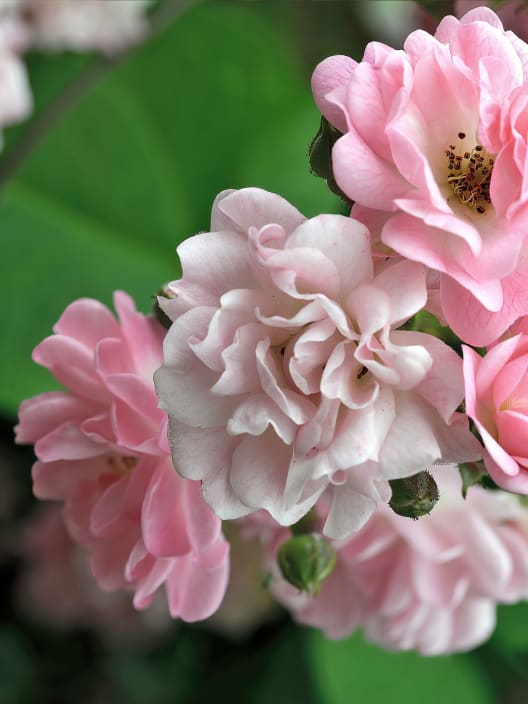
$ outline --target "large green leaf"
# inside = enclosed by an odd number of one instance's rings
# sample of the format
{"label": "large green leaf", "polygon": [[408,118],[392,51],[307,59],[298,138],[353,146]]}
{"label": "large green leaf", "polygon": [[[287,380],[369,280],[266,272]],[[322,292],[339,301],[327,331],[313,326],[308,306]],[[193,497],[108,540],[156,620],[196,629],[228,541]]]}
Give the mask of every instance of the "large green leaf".
{"label": "large green leaf", "polygon": [[[13,414],[20,400],[52,386],[45,373],[30,362],[31,349],[47,334],[67,303],[79,296],[93,296],[110,303],[112,290],[122,288],[134,295],[143,311],[149,308],[149,296],[162,282],[178,276],[175,246],[188,235],[208,227],[210,207],[216,193],[226,188],[256,185],[279,190],[308,214],[339,207],[322,182],[309,173],[305,151],[319,119],[310,97],[308,81],[299,75],[291,51],[256,7],[215,3],[194,6],[183,17],[117,67],[51,130],[25,163],[0,199],[0,227],[2,231],[2,293],[4,310],[8,311],[0,354],[0,364],[8,372],[0,388],[0,407]],[[34,88],[38,96],[56,93],[57,80],[47,60],[44,71],[34,58]]]}
{"label": "large green leaf", "polygon": [[330,641],[319,633],[314,632],[311,639],[311,665],[322,696],[322,704],[347,704],[367,702],[371,704],[425,704],[444,704],[448,702],[460,702],[466,704],[491,704],[494,698],[482,671],[470,656],[462,655],[443,657],[422,657],[413,653],[396,653],[386,652],[375,646],[365,643],[360,634],[343,641]]}
{"label": "large green leaf", "polygon": [[507,654],[518,653],[528,654],[528,602],[524,602],[514,605],[502,605],[498,607],[497,617],[497,627],[492,637],[491,644],[494,648]]}
{"label": "large green leaf", "polygon": [[35,690],[33,684],[35,672],[31,649],[21,631],[11,626],[1,626],[0,631],[0,701],[4,704],[20,704],[25,702],[34,701]]}

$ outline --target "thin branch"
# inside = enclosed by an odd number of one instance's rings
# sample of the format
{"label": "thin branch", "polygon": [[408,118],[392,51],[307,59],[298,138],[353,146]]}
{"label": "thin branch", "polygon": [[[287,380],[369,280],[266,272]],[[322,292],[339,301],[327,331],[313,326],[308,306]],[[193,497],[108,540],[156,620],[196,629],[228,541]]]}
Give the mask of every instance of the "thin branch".
{"label": "thin branch", "polygon": [[75,104],[118,65],[131,55],[138,51],[142,44],[159,34],[190,7],[197,0],[165,0],[151,16],[149,30],[143,42],[134,44],[112,57],[104,56],[96,59],[78,76],[54,99],[48,105],[29,125],[12,148],[0,162],[0,191],[4,188],[9,180],[18,170],[31,153],[35,147],[63,115],[69,111]]}

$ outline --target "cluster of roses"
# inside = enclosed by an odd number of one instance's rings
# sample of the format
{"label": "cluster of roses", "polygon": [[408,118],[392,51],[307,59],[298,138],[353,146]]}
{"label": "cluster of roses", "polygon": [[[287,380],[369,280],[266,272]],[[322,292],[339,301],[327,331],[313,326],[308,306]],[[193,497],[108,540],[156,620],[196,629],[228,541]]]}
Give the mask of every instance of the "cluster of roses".
{"label": "cluster of roses", "polygon": [[[315,98],[333,136],[331,181],[353,205],[350,217],[323,214],[309,220],[280,196],[254,188],[220,193],[212,208],[211,232],[190,237],[178,249],[184,275],[165,289],[156,317],[140,315],[124,293],[114,295],[119,321],[93,299],[73,302],[33,355],[70,391],[46,393],[21,404],[17,441],[35,443],[34,491],[39,498],[64,500],[64,519],[73,538],[87,549],[93,574],[103,589],[132,588],[136,607],[144,608],[164,584],[171,615],[190,621],[209,617],[220,605],[228,582],[229,548],[220,522],[235,521],[243,538],[260,538],[274,596],[301,621],[322,628],[331,637],[344,637],[359,627],[372,640],[387,647],[435,654],[470,648],[487,637],[494,626],[495,606],[528,597],[528,513],[517,493],[528,494],[528,166],[528,46],[503,26],[493,11],[483,8],[441,22],[434,36],[420,30],[409,35],[401,52],[375,42],[368,45],[362,62],[335,56],[319,64],[312,79]],[[419,503],[425,468],[426,485],[436,484],[428,508],[440,497],[430,514],[412,522],[395,500],[400,491]],[[458,464],[469,484],[484,476],[487,488],[474,484],[463,499]],[[463,348],[449,346],[440,337],[454,332]],[[436,335],[425,331],[434,315]]]}
{"label": "cluster of roses", "polygon": [[146,35],[148,27],[145,11],[152,0],[30,0],[0,0],[0,128],[19,122],[28,117],[32,109],[33,99],[25,67],[21,55],[30,49],[88,51],[101,51],[109,54],[117,52]]}

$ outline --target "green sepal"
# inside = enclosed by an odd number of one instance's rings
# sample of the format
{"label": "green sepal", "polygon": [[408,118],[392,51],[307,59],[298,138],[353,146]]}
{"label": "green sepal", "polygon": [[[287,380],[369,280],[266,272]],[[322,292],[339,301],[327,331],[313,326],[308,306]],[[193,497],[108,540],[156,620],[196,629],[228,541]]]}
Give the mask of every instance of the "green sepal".
{"label": "green sepal", "polygon": [[461,490],[463,498],[466,499],[467,493],[470,487],[475,485],[486,486],[488,475],[486,471],[481,463],[472,462],[470,463],[463,463],[458,465],[460,475],[462,482],[462,486]]}
{"label": "green sepal", "polygon": [[315,510],[311,509],[298,521],[290,527],[291,532],[293,536],[314,533],[316,532],[319,525],[319,520]]}
{"label": "green sepal", "polygon": [[339,138],[343,136],[341,132],[334,127],[322,116],[319,129],[312,141],[309,147],[309,156],[311,171],[314,174],[326,180],[328,186],[330,190],[350,206],[354,203],[344,194],[337,184],[334,177],[332,159],[332,148]]}

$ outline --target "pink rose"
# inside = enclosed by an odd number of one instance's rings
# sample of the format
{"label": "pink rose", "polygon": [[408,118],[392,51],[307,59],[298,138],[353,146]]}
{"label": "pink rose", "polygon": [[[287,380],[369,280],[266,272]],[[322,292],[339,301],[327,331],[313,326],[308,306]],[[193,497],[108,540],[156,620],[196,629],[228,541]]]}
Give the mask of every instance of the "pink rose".
{"label": "pink rose", "polygon": [[67,532],[59,503],[47,503],[39,506],[22,527],[16,547],[23,560],[20,577],[17,583],[17,596],[20,607],[23,611],[58,628],[87,627],[97,629],[104,638],[132,640],[148,644],[155,633],[164,631],[170,624],[165,604],[158,602],[159,610],[154,609],[144,612],[135,611],[126,592],[103,593],[98,588],[89,572],[80,546],[73,542]]}
{"label": "pink rose", "polygon": [[486,468],[496,483],[505,489],[528,495],[528,338],[525,319],[518,322],[513,331],[517,329],[520,333],[495,345],[483,358],[470,348],[464,346],[464,373],[467,415],[472,418],[481,436],[486,450],[484,457]]}
{"label": "pink rose", "polygon": [[160,585],[165,585],[171,615],[189,621],[204,619],[217,609],[227,584],[229,547],[222,537],[220,523],[201,498],[199,483],[182,480],[173,470],[166,440],[166,416],[158,407],[151,375],[161,361],[164,328],[152,318],[136,312],[131,298],[118,291],[114,297],[119,323],[100,302],[84,298],[69,305],[54,328],[56,334],[44,340],[34,351],[34,360],[48,368],[70,392],[49,392],[21,403],[17,442],[34,443],[38,460],[33,469],[34,491],[38,498],[64,500],[64,516],[71,536],[89,552],[91,570],[102,589],[133,588],[135,608],[147,608]]}
{"label": "pink rose", "polygon": [[456,333],[471,344],[485,345],[497,338],[516,318],[528,312],[528,288],[522,284],[528,271],[528,258],[524,246],[528,200],[525,163],[528,156],[525,120],[528,46],[511,32],[505,32],[498,17],[488,8],[471,11],[460,20],[450,16],[443,19],[433,37],[421,29],[410,34],[401,52],[375,42],[369,44],[360,64],[344,56],[327,58],[316,69],[312,81],[315,98],[324,115],[345,135],[334,145],[333,158],[335,177],[340,188],[356,203],[351,214],[366,224],[380,227],[382,244],[441,273],[441,301],[445,317]]}
{"label": "pink rose", "polygon": [[454,9],[456,15],[460,17],[469,11],[484,6],[488,6],[492,5],[505,28],[513,30],[517,36],[524,40],[528,39],[528,9],[525,4],[524,0],[511,0],[498,4],[492,0],[455,0]]}
{"label": "pink rose", "polygon": [[331,504],[324,532],[338,538],[360,528],[389,493],[388,479],[411,475],[441,458],[457,461],[478,451],[463,416],[453,413],[462,400],[461,359],[441,341],[423,333],[395,330],[426,303],[424,267],[408,261],[381,262],[374,271],[368,233],[358,221],[336,215],[324,215],[308,220],[279,196],[256,189],[220,193],[213,207],[211,232],[187,239],[179,248],[184,278],[169,285],[175,298],[161,303],[174,322],[164,342],[164,364],[154,377],[162,405],[169,413],[169,434],[175,468],[183,475],[203,482],[204,497],[222,519],[233,519],[264,507],[280,524],[292,524],[301,518],[325,491]]}
{"label": "pink rose", "polygon": [[[363,628],[366,638],[388,649],[401,650],[413,649],[427,655],[439,655],[473,648],[488,638],[494,628],[496,604],[520,601],[528,596],[528,515],[515,496],[471,486],[465,501],[461,495],[461,486],[456,466],[430,468],[440,489],[440,499],[431,514],[415,521],[396,515],[387,505],[380,505],[369,523],[349,540],[335,543],[337,562],[335,569],[323,584],[318,597],[301,594],[279,577],[275,566],[272,590],[279,601],[292,610],[297,620],[322,629],[330,638],[345,638],[358,628]],[[284,538],[284,531],[268,526],[267,542],[269,566],[273,566],[276,550]]]}

